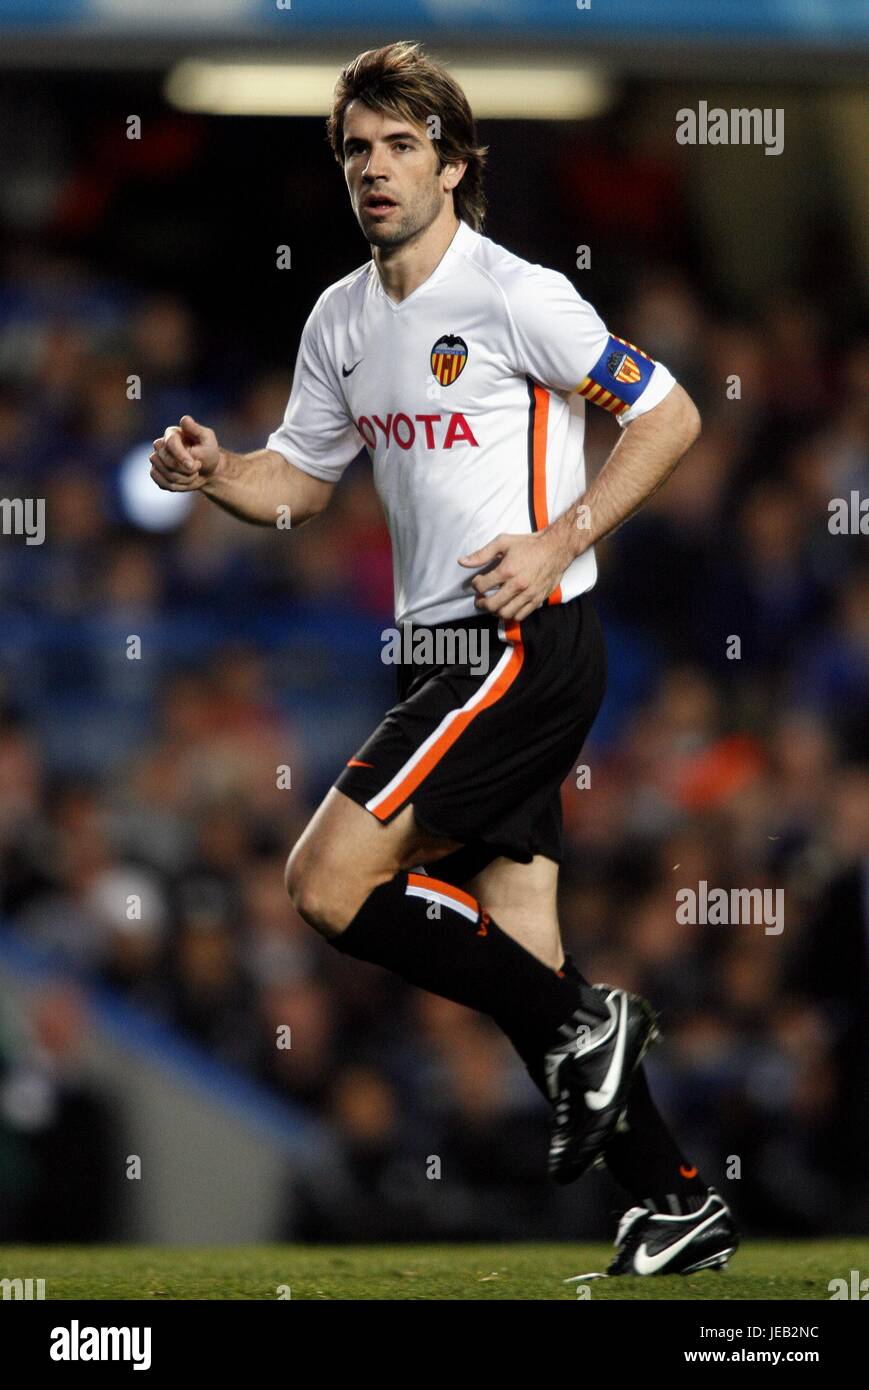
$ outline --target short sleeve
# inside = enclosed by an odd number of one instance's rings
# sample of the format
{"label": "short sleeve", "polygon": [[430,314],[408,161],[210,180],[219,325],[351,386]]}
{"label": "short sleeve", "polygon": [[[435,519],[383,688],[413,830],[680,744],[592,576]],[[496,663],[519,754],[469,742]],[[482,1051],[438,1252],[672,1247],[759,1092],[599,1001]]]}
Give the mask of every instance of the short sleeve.
{"label": "short sleeve", "polygon": [[657,405],[669,392],[676,383],[675,379],[666,367],[629,342],[610,334],[599,357],[576,389],[585,399],[611,412],[621,426],[625,426]]}
{"label": "short sleeve", "polygon": [[558,272],[535,266],[504,288],[516,343],[517,368],[544,386],[563,392],[579,392],[585,399],[610,411],[623,426],[659,403],[676,382],[667,368],[627,341],[612,335],[592,305],[582,298],[570,281]]}
{"label": "short sleeve", "polygon": [[296,361],[290,395],[282,424],[268,438],[266,447],[281,454],[301,470],[328,482],[337,482],[364,444],[349,414],[339,389],[326,363],[320,340],[318,316],[319,302],[305,324]]}

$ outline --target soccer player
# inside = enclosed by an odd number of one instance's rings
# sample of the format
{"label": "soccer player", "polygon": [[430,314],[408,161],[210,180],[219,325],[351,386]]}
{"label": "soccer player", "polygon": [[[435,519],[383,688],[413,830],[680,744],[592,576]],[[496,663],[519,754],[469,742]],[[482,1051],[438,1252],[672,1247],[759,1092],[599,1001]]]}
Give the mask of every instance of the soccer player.
{"label": "soccer player", "polygon": [[[618,988],[590,985],[563,953],[555,902],[562,843],[560,785],[575,764],[602,700],[605,682],[604,642],[590,596],[596,577],[594,547],[660,487],[699,433],[699,412],[665,367],[609,330],[563,275],[527,262],[482,235],[484,150],[466,98],[452,77],[414,45],[402,42],[361,54],[339,74],[327,130],[372,258],[322,293],[304,327],[285,417],[262,449],[241,457],[221,447],[213,431],[187,415],[154,443],[152,477],[166,490],[198,490],[240,519],[272,526],[287,507],[296,526],[324,510],[346,466],[366,447],[393,542],[396,620],[430,639],[422,660],[399,665],[397,702],[345,767],[290,854],[286,886],[300,914],[342,953],[387,967],[411,983],[488,1014],[507,1035],[554,1109],[548,1172],[565,1184],[602,1161],[638,1202],[622,1219],[610,1274],[684,1272],[725,1263],[738,1242],[728,1207],[683,1155],[653,1104],[640,1061],[658,1033],[649,1003]],[[582,446],[586,401],[612,412],[624,431],[597,478],[586,487]]]}

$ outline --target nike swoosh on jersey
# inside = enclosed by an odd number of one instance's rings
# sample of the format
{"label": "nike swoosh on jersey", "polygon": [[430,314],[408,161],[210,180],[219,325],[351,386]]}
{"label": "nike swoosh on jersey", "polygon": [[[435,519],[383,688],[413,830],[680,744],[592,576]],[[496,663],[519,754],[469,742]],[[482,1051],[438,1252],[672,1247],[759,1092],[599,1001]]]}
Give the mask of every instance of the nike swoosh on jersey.
{"label": "nike swoosh on jersey", "polygon": [[[626,1039],[627,1001],[624,995],[620,995],[618,1007],[620,1011],[618,1023],[618,1035],[614,1052],[602,1085],[599,1089],[585,1091],[584,1097],[587,1107],[595,1112],[601,1110],[611,1103],[620,1082],[623,1065]],[[612,1014],[613,1006],[611,1001],[607,1001]]]}
{"label": "nike swoosh on jersey", "polygon": [[342,376],[346,378],[347,377],[352,374],[352,373],[363,359],[359,359],[353,366],[348,369],[342,363]]}
{"label": "nike swoosh on jersey", "polygon": [[667,1263],[708,1226],[716,1221],[722,1214],[721,1209],[717,1209],[705,1221],[682,1237],[655,1254],[651,1256],[647,1251],[645,1242],[638,1247],[634,1260],[635,1271],[640,1275],[650,1275],[655,1273]]}

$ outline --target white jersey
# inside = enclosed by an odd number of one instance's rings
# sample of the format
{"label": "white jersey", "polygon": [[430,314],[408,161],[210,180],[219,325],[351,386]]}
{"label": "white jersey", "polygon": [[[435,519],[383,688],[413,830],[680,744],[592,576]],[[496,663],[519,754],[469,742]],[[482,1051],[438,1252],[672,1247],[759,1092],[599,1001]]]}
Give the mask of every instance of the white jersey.
{"label": "white jersey", "polygon": [[[609,409],[623,425],[656,405],[675,383],[668,370],[614,335],[564,275],[523,260],[462,222],[433,273],[399,304],[387,295],[373,260],[323,291],[304,327],[285,419],[266,444],[314,477],[335,483],[361,448],[367,448],[392,541],[396,620],[431,625],[476,615],[473,570],[459,565],[457,558],[479,549],[501,533],[526,534],[542,529],[581,497],[586,486],[583,450],[585,399]],[[597,579],[593,548],[572,562],[548,602],[564,602],[591,588]]]}

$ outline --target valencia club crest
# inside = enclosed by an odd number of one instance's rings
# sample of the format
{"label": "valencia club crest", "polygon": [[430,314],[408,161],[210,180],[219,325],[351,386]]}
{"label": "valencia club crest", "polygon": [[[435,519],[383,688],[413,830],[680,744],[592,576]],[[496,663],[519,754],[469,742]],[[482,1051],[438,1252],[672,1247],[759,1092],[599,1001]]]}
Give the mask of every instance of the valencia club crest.
{"label": "valencia club crest", "polygon": [[430,357],[432,373],[442,386],[449,386],[456,380],[465,367],[468,355],[467,343],[460,337],[447,334],[440,337],[433,346]]}
{"label": "valencia club crest", "polygon": [[627,352],[614,352],[608,357],[607,368],[611,376],[621,383],[632,384],[640,381],[642,373],[638,364]]}

